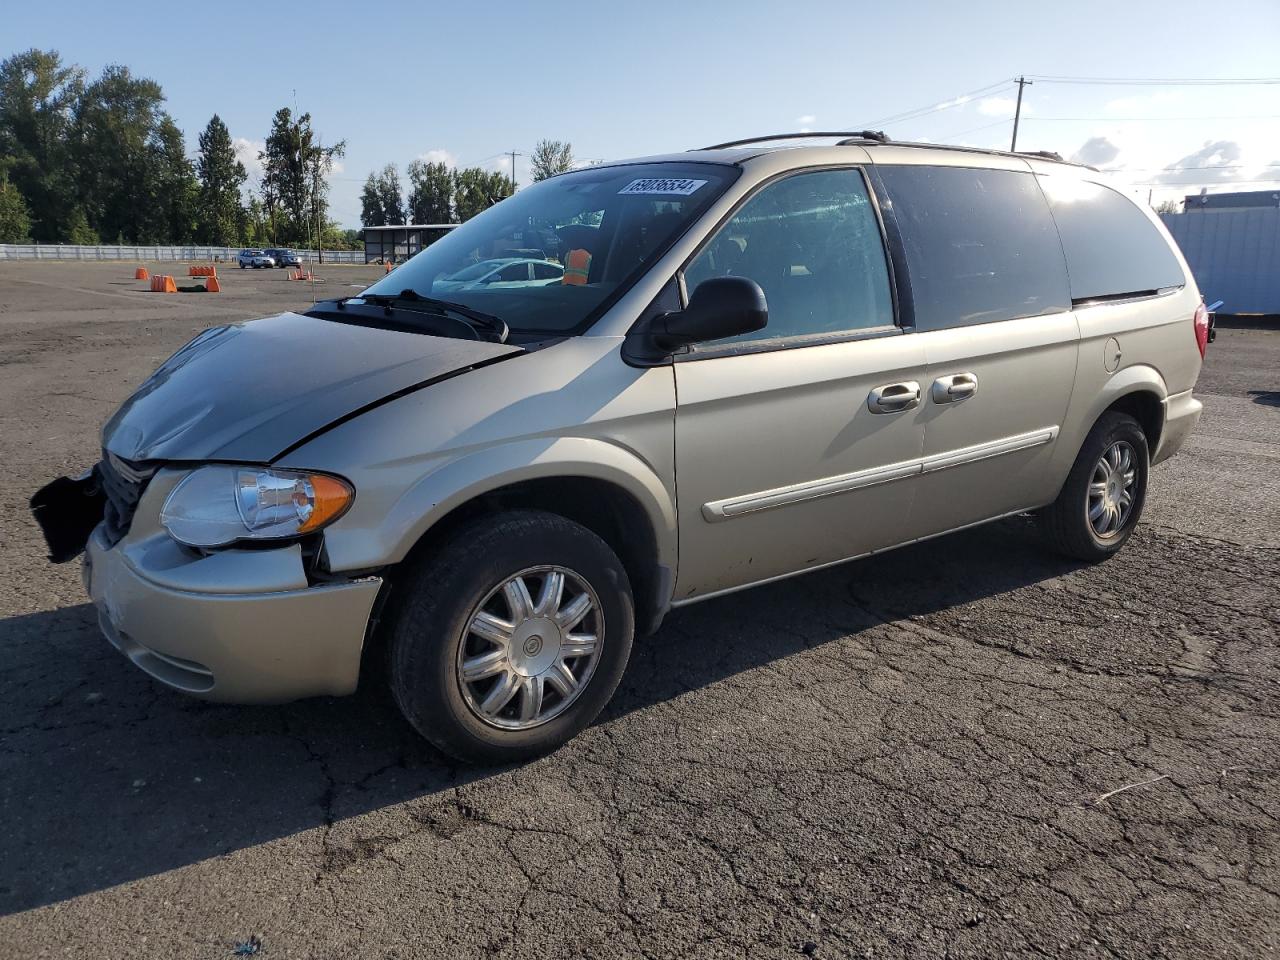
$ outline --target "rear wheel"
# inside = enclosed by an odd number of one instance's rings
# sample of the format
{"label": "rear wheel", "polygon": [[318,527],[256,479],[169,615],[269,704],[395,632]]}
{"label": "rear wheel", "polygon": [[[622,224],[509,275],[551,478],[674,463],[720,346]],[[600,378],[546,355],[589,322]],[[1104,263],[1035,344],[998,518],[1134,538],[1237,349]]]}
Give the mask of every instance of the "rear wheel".
{"label": "rear wheel", "polygon": [[1149,471],[1149,454],[1145,433],[1135,419],[1125,414],[1110,412],[1102,416],[1086,438],[1057,500],[1040,514],[1041,525],[1050,546],[1059,552],[1087,562],[1099,562],[1118,552],[1131,535],[1144,507]]}
{"label": "rear wheel", "polygon": [[497,763],[527,759],[558,747],[590,724],[612,695],[629,659],[634,627],[633,601],[625,570],[611,549],[593,532],[558,515],[533,511],[513,511],[477,521],[456,532],[441,548],[411,567],[400,589],[403,598],[393,616],[390,641],[390,681],[395,700],[416,730],[446,753],[468,762]]}

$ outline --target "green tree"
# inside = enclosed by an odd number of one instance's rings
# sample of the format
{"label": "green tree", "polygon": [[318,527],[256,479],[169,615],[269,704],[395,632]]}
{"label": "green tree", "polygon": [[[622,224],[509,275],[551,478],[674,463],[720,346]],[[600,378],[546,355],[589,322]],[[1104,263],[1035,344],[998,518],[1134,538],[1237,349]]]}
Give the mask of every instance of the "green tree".
{"label": "green tree", "polygon": [[536,182],[573,169],[574,161],[571,143],[544,139],[537,142],[531,157],[532,179]]}
{"label": "green tree", "polygon": [[257,195],[250,193],[247,205],[242,208],[239,233],[240,243],[252,247],[264,247],[272,245],[268,214],[264,203]]}
{"label": "green tree", "polygon": [[345,154],[345,141],[326,147],[320,143],[312,128],[310,114],[302,114],[295,121],[289,108],[282,108],[274,115],[272,127],[260,156],[264,166],[263,193],[276,241],[301,245],[309,243],[313,238],[316,225],[327,222],[327,178],[336,159]]}
{"label": "green tree", "polygon": [[69,137],[74,115],[84,92],[84,72],[78,67],[63,65],[57,52],[32,49],[0,61],[0,166],[26,203],[31,215],[31,233],[36,240],[49,243],[64,236],[77,195],[69,156]]}
{"label": "green tree", "polygon": [[511,195],[512,189],[510,178],[502,173],[474,167],[456,171],[454,175],[454,203],[458,221],[464,222]]}
{"label": "green tree", "polygon": [[101,242],[101,238],[90,225],[83,206],[76,206],[70,214],[66,228],[66,241],[72,244],[94,245]]}
{"label": "green tree", "polygon": [[381,226],[386,224],[387,220],[383,210],[381,194],[379,189],[377,176],[371,172],[368,176],[363,186],[361,196],[361,221],[363,226]]}
{"label": "green tree", "polygon": [[366,180],[361,193],[362,226],[380,226],[390,224],[401,224],[405,222],[405,212],[398,171],[394,164],[389,164],[378,174],[371,173]]}
{"label": "green tree", "polygon": [[455,223],[453,208],[454,179],[447,164],[436,162],[430,163],[415,159],[407,168],[410,187],[408,202],[408,219],[414,223]]}
{"label": "green tree", "polygon": [[154,194],[149,178],[164,170],[170,159],[168,137],[160,128],[167,116],[162,109],[163,95],[159,85],[150,79],[134,77],[126,66],[109,65],[98,79],[88,86],[77,107],[73,128],[73,155],[79,201],[91,227],[101,236],[123,235],[127,242],[168,239],[156,225],[159,221],[150,209]]}
{"label": "green tree", "polygon": [[[306,193],[307,179],[302,147],[300,125],[294,122],[290,108],[282,108],[276,112],[264,148],[258,155],[263,165],[262,191],[274,242],[296,243],[307,236],[306,223],[308,207]],[[281,211],[283,223],[281,234],[277,237],[277,211]]]}
{"label": "green tree", "polygon": [[387,164],[378,178],[378,187],[383,215],[385,224],[402,224],[406,222],[406,213],[398,170],[394,164]]}
{"label": "green tree", "polygon": [[196,234],[201,242],[228,247],[237,243],[243,232],[244,212],[240,191],[247,178],[244,166],[237,158],[228,128],[216,113],[199,136],[196,169],[199,179],[199,197]]}
{"label": "green tree", "polygon": [[168,243],[184,243],[192,241],[195,235],[199,188],[193,165],[186,155],[184,136],[167,113],[161,115],[147,148],[144,187],[147,198],[146,205],[139,217],[138,234],[145,242]]}
{"label": "green tree", "polygon": [[29,239],[31,224],[27,204],[18,188],[6,179],[0,179],[0,243],[17,243]]}

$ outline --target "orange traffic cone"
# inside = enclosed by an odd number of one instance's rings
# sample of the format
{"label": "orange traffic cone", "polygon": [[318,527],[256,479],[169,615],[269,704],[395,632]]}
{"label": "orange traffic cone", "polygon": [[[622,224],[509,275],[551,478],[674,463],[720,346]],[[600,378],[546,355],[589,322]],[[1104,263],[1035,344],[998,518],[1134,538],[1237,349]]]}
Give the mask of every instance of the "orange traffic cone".
{"label": "orange traffic cone", "polygon": [[138,266],[135,271],[135,280],[149,280],[149,273],[146,267]]}
{"label": "orange traffic cone", "polygon": [[151,292],[173,293],[177,292],[176,284],[172,276],[162,275],[151,277]]}
{"label": "orange traffic cone", "polygon": [[205,288],[207,292],[220,292],[220,285],[215,271],[214,273],[209,276],[206,282]]}

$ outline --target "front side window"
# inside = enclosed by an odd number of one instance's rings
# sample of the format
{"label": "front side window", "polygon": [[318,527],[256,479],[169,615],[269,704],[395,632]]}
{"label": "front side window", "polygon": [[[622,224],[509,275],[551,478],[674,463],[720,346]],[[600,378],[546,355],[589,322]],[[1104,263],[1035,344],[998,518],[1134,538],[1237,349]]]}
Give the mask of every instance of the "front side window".
{"label": "front side window", "polygon": [[1039,178],[1053,211],[1066,257],[1072,299],[1076,302],[1144,294],[1186,284],[1182,269],[1165,239],[1156,227],[1131,200],[1103,185],[1066,176],[1044,175]]}
{"label": "front side window", "polygon": [[894,316],[887,263],[879,226],[861,173],[851,168],[796,174],[762,188],[722,227],[685,270],[686,289],[692,294],[700,282],[714,277],[737,276],[755,280],[765,293],[769,314],[766,328],[716,343],[770,340],[847,332],[894,324]]}
{"label": "front side window", "polygon": [[369,294],[396,296],[408,289],[421,296],[447,300],[503,319],[518,338],[580,333],[722,194],[739,172],[731,166],[701,163],[650,163],[591,168],[556,176],[527,187],[456,228],[367,289]]}
{"label": "front side window", "polygon": [[927,165],[887,165],[877,167],[890,199],[902,237],[910,280],[917,329],[929,330],[1037,316],[1070,309],[1070,297],[1062,249],[1049,208],[1031,172]]}

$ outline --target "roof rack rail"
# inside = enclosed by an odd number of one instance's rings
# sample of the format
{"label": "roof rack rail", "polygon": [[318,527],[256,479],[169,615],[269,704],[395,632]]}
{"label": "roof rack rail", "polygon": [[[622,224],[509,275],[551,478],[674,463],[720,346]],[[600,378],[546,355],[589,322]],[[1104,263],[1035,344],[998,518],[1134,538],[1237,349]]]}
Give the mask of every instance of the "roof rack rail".
{"label": "roof rack rail", "polygon": [[847,145],[870,141],[880,143],[886,143],[890,140],[883,131],[864,130],[860,131],[820,131],[778,134],[740,139],[697,149],[706,150],[716,150],[778,140],[815,138],[824,137],[842,137],[838,145]]}
{"label": "roof rack rail", "polygon": [[1041,158],[1061,162],[1065,162],[1061,154],[1054,151],[1042,150],[1034,151],[1017,151],[1018,155]]}

